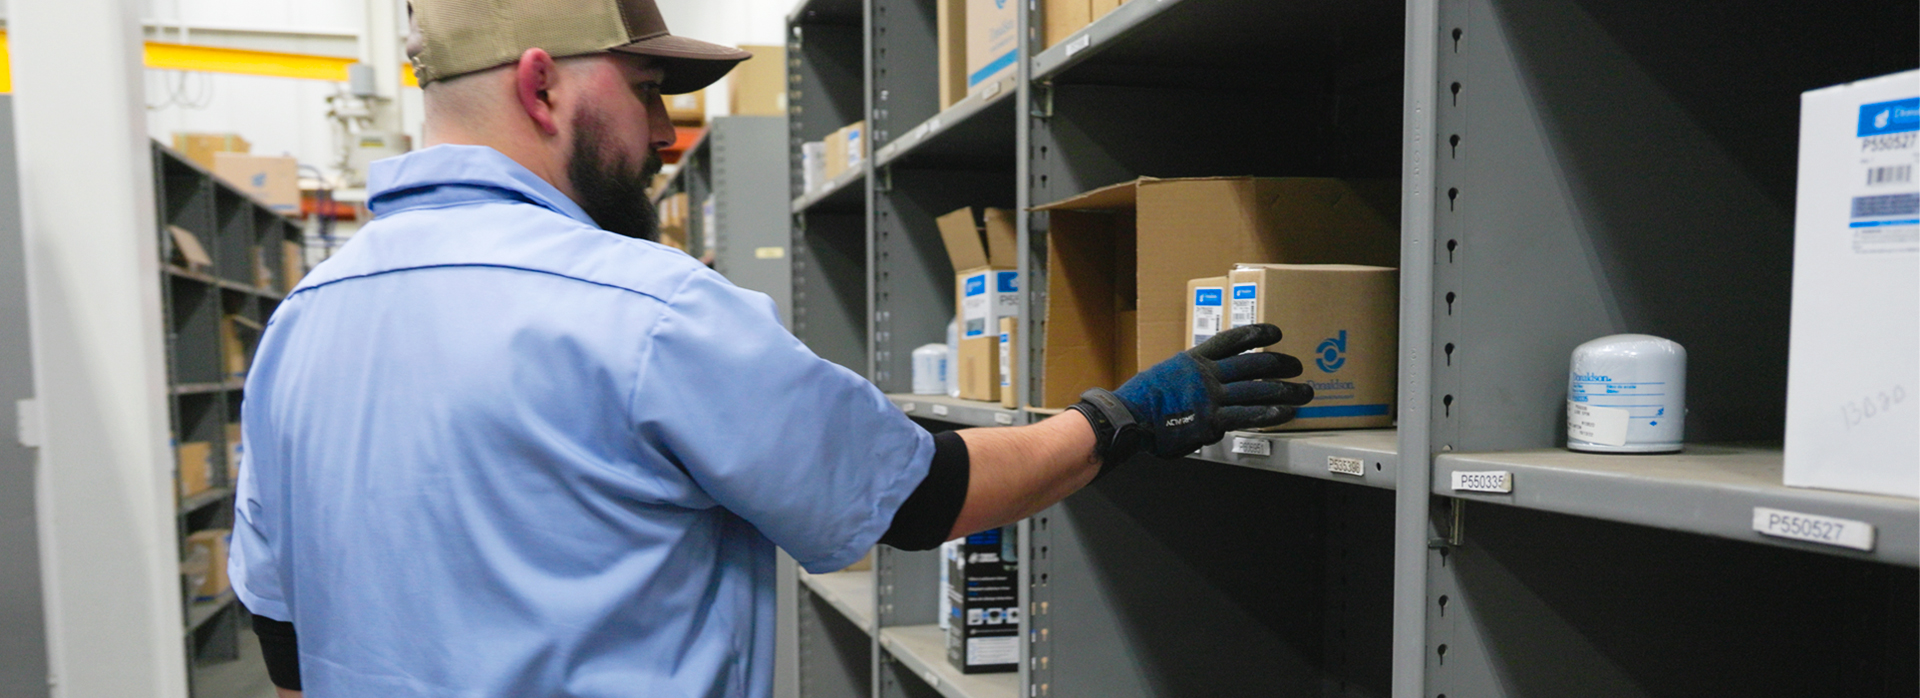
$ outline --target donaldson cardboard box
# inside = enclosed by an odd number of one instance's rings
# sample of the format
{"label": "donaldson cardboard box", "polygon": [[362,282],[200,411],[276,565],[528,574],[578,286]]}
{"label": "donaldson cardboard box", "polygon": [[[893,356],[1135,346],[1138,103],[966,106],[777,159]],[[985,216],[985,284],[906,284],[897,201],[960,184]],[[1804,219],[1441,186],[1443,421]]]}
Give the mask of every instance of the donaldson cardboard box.
{"label": "donaldson cardboard box", "polygon": [[284,214],[297,214],[300,210],[300,196],[297,161],[291,157],[270,157],[221,152],[215,154],[214,174],[225,180],[240,191],[249,195],[276,212]]}
{"label": "donaldson cardboard box", "polygon": [[1016,671],[1018,666],[1019,618],[1020,610],[1017,596],[1018,562],[1015,528],[992,529],[971,535],[949,549],[946,561],[948,626],[947,654],[949,662],[966,674]]}
{"label": "donaldson cardboard box", "polygon": [[864,157],[864,120],[844,127],[831,134],[824,140],[825,160],[825,178],[829,181],[850,170],[859,168]]}
{"label": "donaldson cardboard box", "polygon": [[1187,309],[1185,326],[1189,328],[1186,347],[1190,348],[1203,343],[1226,328],[1225,301],[1227,277],[1210,277],[1188,281],[1187,290]]}
{"label": "donaldson cardboard box", "polygon": [[1920,187],[1920,71],[1911,71],[1803,93],[1802,100],[1784,455],[1784,484],[1912,497],[1920,495],[1920,364]]}
{"label": "donaldson cardboard box", "polygon": [[1017,27],[1017,0],[967,0],[965,14],[966,32],[967,90],[970,92],[977,87],[983,86],[1014,70],[1020,33]]}
{"label": "donaldson cardboard box", "polygon": [[1052,47],[1123,4],[1122,0],[1044,0],[1043,14],[1045,41],[1046,47]]}
{"label": "donaldson cardboard box", "polygon": [[300,243],[292,241],[282,241],[282,248],[281,257],[283,280],[283,291],[290,294],[306,274],[305,253],[304,246]]}
{"label": "donaldson cardboard box", "polygon": [[227,573],[228,555],[231,533],[230,529],[209,529],[194,532],[187,537],[186,544],[190,556],[199,551],[208,562],[205,576],[198,587],[192,590],[194,600],[209,600],[220,596],[230,590],[230,581]]}
{"label": "donaldson cardboard box", "polygon": [[1294,380],[1310,383],[1316,392],[1313,401],[1297,410],[1295,420],[1273,430],[1304,430],[1392,426],[1394,414],[1398,350],[1398,270],[1386,267],[1332,264],[1328,265],[1241,265],[1228,275],[1237,304],[1246,300],[1253,323],[1270,323],[1282,329],[1283,339],[1265,350],[1293,355],[1301,360],[1305,373]]}
{"label": "donaldson cardboard box", "polygon": [[193,271],[210,271],[212,264],[211,257],[199,240],[194,234],[178,226],[169,225],[168,229],[173,245],[172,261]]}
{"label": "donaldson cardboard box", "polygon": [[191,161],[210,171],[215,169],[215,154],[221,152],[245,154],[250,152],[250,144],[236,134],[228,133],[203,133],[175,132],[173,136],[173,148]]}
{"label": "donaldson cardboard box", "polygon": [[674,124],[696,126],[704,124],[706,117],[706,110],[704,90],[689,93],[663,96],[670,119]]}
{"label": "donaldson cardboard box", "polygon": [[826,165],[825,161],[826,153],[824,142],[807,142],[802,145],[802,159],[803,191],[809,193],[819,190],[829,178],[826,174]]}
{"label": "donaldson cardboard box", "polygon": [[730,114],[749,116],[787,116],[787,79],[785,49],[780,46],[744,45],[739,47],[752,53],[754,58],[741,63],[729,73],[728,80]]}
{"label": "donaldson cardboard box", "polygon": [[967,37],[966,8],[969,0],[937,0],[936,18],[936,39],[940,104],[942,109],[951,106],[967,96]]}
{"label": "donaldson cardboard box", "polygon": [[959,346],[956,363],[960,397],[973,400],[999,401],[999,318],[1017,316],[1019,300],[1018,275],[1014,253],[1016,234],[1012,212],[1004,209],[984,209],[984,227],[971,208],[964,208],[935,219],[956,273],[956,316],[959,320]]}
{"label": "donaldson cardboard box", "polygon": [[212,454],[212,445],[207,442],[187,442],[177,444],[175,448],[176,452],[180,496],[184,498],[203,492],[211,487],[210,477]]}
{"label": "donaldson cardboard box", "polygon": [[1035,209],[1050,212],[1047,306],[1042,393],[1043,408],[1066,408],[1088,387],[1114,388],[1139,370],[1171,356],[1186,346],[1184,286],[1192,279],[1216,275],[1240,262],[1303,264],[1347,263],[1392,266],[1398,263],[1399,181],[1233,177],[1165,180],[1147,178],[1102,188]]}

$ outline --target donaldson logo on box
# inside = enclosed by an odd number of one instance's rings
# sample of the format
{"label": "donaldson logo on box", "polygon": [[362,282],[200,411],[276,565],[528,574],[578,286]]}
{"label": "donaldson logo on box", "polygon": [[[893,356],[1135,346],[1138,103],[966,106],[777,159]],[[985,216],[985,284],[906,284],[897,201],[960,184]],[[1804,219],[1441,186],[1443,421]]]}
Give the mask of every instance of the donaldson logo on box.
{"label": "donaldson logo on box", "polygon": [[1317,356],[1315,363],[1320,370],[1327,373],[1337,372],[1346,363],[1345,354],[1348,344],[1346,330],[1340,330],[1336,337],[1329,338],[1320,343],[1316,350]]}
{"label": "donaldson logo on box", "polygon": [[1018,271],[1002,271],[997,273],[996,284],[998,293],[1018,293]]}
{"label": "donaldson logo on box", "polygon": [[1222,290],[1219,288],[1201,288],[1196,290],[1195,299],[1195,305],[1202,306],[1222,306]]}
{"label": "donaldson logo on box", "polygon": [[1920,130],[1920,97],[1861,105],[1859,111],[1857,137],[1864,137]]}
{"label": "donaldson logo on box", "polygon": [[1245,283],[1243,284],[1235,284],[1233,288],[1233,297],[1237,300],[1250,300],[1256,298],[1256,284]]}
{"label": "donaldson logo on box", "polygon": [[965,291],[965,295],[969,297],[984,294],[985,292],[985,274],[970,277],[966,280]]}

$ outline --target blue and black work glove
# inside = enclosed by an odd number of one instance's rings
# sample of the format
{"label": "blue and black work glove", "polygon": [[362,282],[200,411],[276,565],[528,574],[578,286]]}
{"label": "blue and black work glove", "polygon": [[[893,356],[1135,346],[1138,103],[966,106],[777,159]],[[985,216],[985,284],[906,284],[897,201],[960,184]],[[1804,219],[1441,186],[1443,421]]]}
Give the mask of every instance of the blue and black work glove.
{"label": "blue and black work glove", "polygon": [[1283,332],[1271,323],[1234,327],[1133,377],[1115,392],[1097,388],[1083,392],[1082,400],[1071,407],[1083,413],[1094,427],[1098,451],[1103,459],[1102,475],[1141,450],[1165,458],[1185,456],[1222,439],[1228,431],[1274,426],[1293,420],[1296,406],[1307,404],[1314,396],[1311,385],[1273,380],[1301,376],[1304,367],[1296,357],[1280,353],[1242,353],[1279,342]]}

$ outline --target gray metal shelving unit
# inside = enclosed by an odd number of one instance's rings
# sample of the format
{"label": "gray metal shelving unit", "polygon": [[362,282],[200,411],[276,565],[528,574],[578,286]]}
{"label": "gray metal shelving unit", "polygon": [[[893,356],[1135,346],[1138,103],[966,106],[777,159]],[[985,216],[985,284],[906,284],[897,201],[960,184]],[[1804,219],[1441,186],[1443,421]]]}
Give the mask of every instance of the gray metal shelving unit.
{"label": "gray metal shelving unit", "polygon": [[[701,258],[711,255],[713,268],[739,286],[769,295],[778,305],[781,322],[791,328],[791,263],[788,258],[789,228],[786,193],[785,119],[777,117],[755,116],[723,116],[713,118],[698,141],[683,155],[678,171],[654,195],[655,201],[679,192],[689,194],[688,253]],[[704,231],[709,224],[714,228],[713,249],[708,249]],[[709,222],[703,204],[710,197],[714,202],[713,220]]]}
{"label": "gray metal shelving unit", "polygon": [[[942,111],[935,100],[932,1],[806,2],[789,17],[794,55],[837,56],[838,73],[795,59],[791,150],[859,117],[823,104],[864,105],[874,158],[841,189],[793,201],[795,237],[839,244],[837,276],[795,264],[796,314],[816,312],[802,285],[831,288],[803,339],[825,355],[861,345],[860,368],[905,412],[933,428],[1022,424],[1052,413],[905,393],[910,348],[940,339],[954,302],[932,216],[963,205],[1033,206],[1137,177],[1222,175],[1396,177],[1403,183],[1400,401],[1396,429],[1238,434],[1178,462],[1142,458],[1022,524],[1024,635],[1020,671],[1011,686],[961,687],[932,670],[910,640],[932,615],[937,567],[931,555],[879,549],[870,578],[871,621],[860,620],[869,677],[852,676],[855,661],[801,663],[800,696],[1186,696],[1190,695],[1467,696],[1915,695],[1920,689],[1920,501],[1782,486],[1779,477],[1799,92],[1913,67],[1920,52],[1920,4],[1907,0],[1852,6],[1786,3],[1728,8],[1585,0],[1132,0],[1054,46],[1044,46],[1039,2],[1018,3],[1028,39],[1013,82]],[[1562,449],[1565,365],[1575,344],[1617,332],[1647,332],[1677,339],[1691,352],[1688,448],[1678,455],[1605,457]],[[1019,215],[1025,299],[1017,383],[1023,396],[1038,396],[1045,315],[1047,214]],[[1842,518],[1874,527],[1874,547],[1862,550],[1767,537],[1753,529],[1756,508]],[[1510,493],[1455,491],[1455,472],[1508,473]],[[800,655],[851,657],[811,644],[803,632]],[[797,582],[782,593],[821,599],[818,588]]]}
{"label": "gray metal shelving unit", "polygon": [[[210,442],[214,456],[208,472],[209,488],[178,499],[178,532],[182,542],[193,531],[232,528],[234,483],[227,477],[228,425],[240,422],[244,375],[228,371],[220,329],[223,316],[237,316],[263,326],[295,279],[287,279],[283,243],[304,244],[300,224],[271,210],[172,150],[155,143],[153,153],[162,272],[159,280],[163,293],[172,429],[176,442]],[[245,614],[230,590],[210,599],[183,599],[189,677],[208,662],[238,659],[238,639]],[[168,228],[175,226],[193,235],[214,263],[207,269],[188,268]],[[241,350],[251,354],[258,337],[243,338]],[[304,259],[293,261],[304,271]]]}

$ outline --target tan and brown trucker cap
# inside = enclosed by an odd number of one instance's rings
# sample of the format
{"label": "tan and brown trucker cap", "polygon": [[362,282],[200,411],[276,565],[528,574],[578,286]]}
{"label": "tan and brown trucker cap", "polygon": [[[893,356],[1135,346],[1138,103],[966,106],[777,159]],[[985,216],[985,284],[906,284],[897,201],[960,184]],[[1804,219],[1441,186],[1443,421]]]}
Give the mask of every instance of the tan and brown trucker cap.
{"label": "tan and brown trucker cap", "polygon": [[420,85],[514,62],[529,48],[542,48],[556,59],[611,51],[651,56],[667,62],[662,93],[678,94],[696,91],[718,80],[751,53],[739,49],[671,35],[654,0],[408,0],[410,22],[407,53]]}

